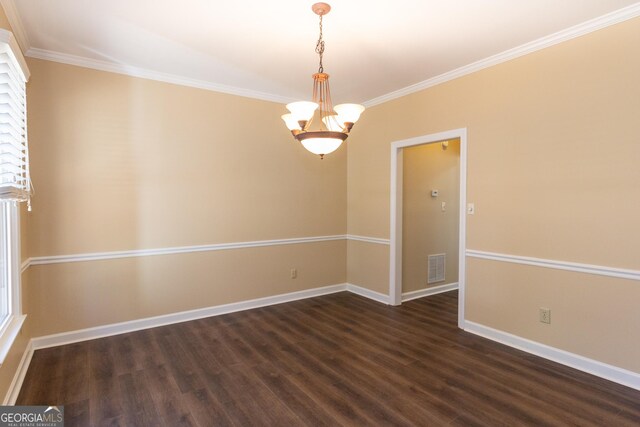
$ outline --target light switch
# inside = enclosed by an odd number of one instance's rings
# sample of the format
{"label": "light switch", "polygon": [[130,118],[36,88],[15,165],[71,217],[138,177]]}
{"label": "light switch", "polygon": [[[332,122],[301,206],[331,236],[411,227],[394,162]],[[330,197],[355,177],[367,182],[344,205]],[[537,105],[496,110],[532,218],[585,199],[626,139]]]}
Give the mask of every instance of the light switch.
{"label": "light switch", "polygon": [[441,210],[442,212],[446,212],[446,202],[441,202]]}
{"label": "light switch", "polygon": [[467,207],[467,213],[470,215],[474,215],[475,213],[475,204],[473,203],[469,203]]}
{"label": "light switch", "polygon": [[431,190],[431,197],[438,197],[439,193],[440,192],[436,189],[432,189],[434,190]]}

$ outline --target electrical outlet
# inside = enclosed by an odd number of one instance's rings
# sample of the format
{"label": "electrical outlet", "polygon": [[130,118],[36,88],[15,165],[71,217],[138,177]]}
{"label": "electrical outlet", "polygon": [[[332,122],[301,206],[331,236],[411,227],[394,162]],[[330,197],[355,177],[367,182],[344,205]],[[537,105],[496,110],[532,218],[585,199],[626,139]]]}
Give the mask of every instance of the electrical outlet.
{"label": "electrical outlet", "polygon": [[294,268],[290,270],[290,278],[292,279],[296,279],[297,277],[297,269]]}
{"label": "electrical outlet", "polygon": [[539,310],[539,314],[540,318],[539,321],[542,323],[550,324],[551,322],[551,317],[550,319],[551,314],[551,310],[547,308],[542,308],[542,306]]}

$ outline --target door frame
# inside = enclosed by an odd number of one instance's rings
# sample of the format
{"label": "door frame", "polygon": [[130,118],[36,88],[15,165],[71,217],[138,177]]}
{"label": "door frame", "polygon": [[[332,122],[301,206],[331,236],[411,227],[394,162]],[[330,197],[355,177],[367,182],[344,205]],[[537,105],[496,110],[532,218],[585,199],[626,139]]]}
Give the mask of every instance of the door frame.
{"label": "door frame", "polygon": [[458,280],[459,292],[458,315],[458,326],[464,330],[465,287],[466,217],[467,138],[467,128],[461,128],[452,130],[391,142],[390,206],[390,258],[389,281],[389,299],[391,305],[400,305],[402,301],[402,252],[403,166],[403,148],[434,143],[454,139],[460,139],[460,189],[459,228],[459,276]]}

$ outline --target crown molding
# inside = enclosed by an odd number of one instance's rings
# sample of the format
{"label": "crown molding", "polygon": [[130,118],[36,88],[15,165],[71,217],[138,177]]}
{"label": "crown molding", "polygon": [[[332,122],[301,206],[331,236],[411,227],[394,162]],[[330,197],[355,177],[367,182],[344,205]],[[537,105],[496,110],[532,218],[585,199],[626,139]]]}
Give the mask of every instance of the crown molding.
{"label": "crown molding", "polygon": [[28,57],[45,60],[92,69],[152,80],[227,94],[244,97],[279,103],[287,103],[295,101],[291,98],[273,94],[225,85],[203,80],[194,79],[182,76],[132,66],[125,64],[87,58],[79,56],[47,50],[36,48],[31,48],[24,54]]}
{"label": "crown molding", "polygon": [[546,48],[581,36],[624,21],[640,16],[640,2],[627,7],[552,34],[503,52],[472,63],[423,81],[366,101],[363,103],[367,108],[411,94],[464,76],[481,70]]}
{"label": "crown molding", "polygon": [[[93,69],[153,80],[266,101],[281,103],[292,103],[295,99],[279,95],[230,86],[132,66],[125,64],[93,59],[84,57],[31,47],[20,17],[15,6],[15,0],[0,0],[14,31],[19,44],[26,56],[46,60]],[[640,2],[634,4],[602,16],[486,58],[420,82],[363,102],[367,108],[414,93],[520,57],[627,20],[640,16]]]}
{"label": "crown molding", "polygon": [[18,11],[14,0],[0,0],[0,4],[3,8],[13,32],[22,51],[25,52],[31,47],[30,42],[21,17]]}

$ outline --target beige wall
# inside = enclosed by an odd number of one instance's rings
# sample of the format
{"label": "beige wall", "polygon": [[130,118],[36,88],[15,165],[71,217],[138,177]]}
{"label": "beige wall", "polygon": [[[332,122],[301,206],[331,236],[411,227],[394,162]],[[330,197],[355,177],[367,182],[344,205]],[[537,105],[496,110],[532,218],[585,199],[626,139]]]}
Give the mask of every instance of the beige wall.
{"label": "beige wall", "polygon": [[[34,337],[207,307],[270,296],[345,282],[346,242],[342,240],[308,244],[240,249],[95,261],[32,266],[28,310],[32,323]],[[294,265],[299,272],[296,279],[290,279],[290,269]]]}
{"label": "beige wall", "polygon": [[354,285],[363,286],[377,292],[384,294],[389,294],[389,249],[388,245],[380,244],[374,244],[353,240],[349,240],[347,246],[347,282]]}
{"label": "beige wall", "polygon": [[[465,316],[472,321],[555,347],[569,350],[574,353],[640,373],[640,347],[638,337],[640,322],[637,317],[640,288],[637,281],[486,260],[469,258],[467,262],[467,297],[469,302]],[[550,308],[552,324],[539,323],[538,307]]]}
{"label": "beige wall", "polygon": [[[349,142],[348,174],[345,148],[321,161],[295,143],[277,118],[284,111],[281,105],[29,59],[32,78],[28,86],[32,172],[37,191],[32,214],[23,215],[24,255],[43,256],[349,233],[382,238],[389,237],[389,142],[465,126],[469,132],[468,200],[476,203],[477,215],[468,217],[467,248],[635,269],[640,269],[634,243],[640,239],[636,218],[640,216],[639,122],[640,104],[640,58],[635,53],[640,32],[640,20],[636,19],[367,110]],[[34,266],[23,275],[23,296],[29,333],[23,331],[0,370],[0,390],[7,389],[29,337],[158,315],[349,281],[383,293],[388,293],[389,255],[387,245],[338,241],[298,245]],[[631,302],[638,300],[638,282],[471,259],[467,261],[467,319],[638,372],[640,315]],[[537,320],[538,306],[552,307],[552,325],[542,325]],[[298,279],[289,279],[289,268],[298,268]],[[8,24],[0,12],[0,27]]]}
{"label": "beige wall", "polygon": [[[322,160],[303,149],[291,136],[279,119],[284,110],[282,105],[38,60],[28,59],[32,77],[28,88],[31,162],[32,175],[36,190],[27,236],[31,257],[345,234],[346,230],[346,152],[344,148]],[[30,297],[26,302],[34,336],[43,335],[256,298],[346,282],[346,244],[343,240],[306,244],[99,261],[31,266]],[[298,269],[298,279],[289,279],[290,268]]]}
{"label": "beige wall", "polygon": [[322,161],[295,142],[278,117],[285,111],[283,105],[38,60],[28,59],[32,75],[29,87],[29,109],[32,173],[37,193],[30,218],[29,240],[31,256],[45,256],[91,252],[341,234],[346,231],[345,211],[346,199],[346,150],[342,148]]}
{"label": "beige wall", "polygon": [[[383,238],[389,237],[389,195],[390,145],[392,141],[464,127],[468,129],[468,160],[467,199],[476,205],[476,215],[467,217],[467,248],[479,250],[640,270],[637,243],[640,239],[640,177],[638,136],[640,132],[640,57],[637,53],[637,42],[640,38],[640,19],[637,18],[369,109],[358,124],[360,132],[350,140],[348,162],[348,233]],[[576,272],[531,277],[526,269],[515,269],[489,261],[468,261],[467,294],[467,319],[638,372],[640,312],[616,301],[638,301],[638,283],[598,277],[597,285]],[[388,253],[368,253],[363,244],[349,248],[349,277],[365,277],[358,269],[369,264],[388,264]],[[552,309],[552,325],[537,323],[538,309],[543,303]],[[552,298],[545,299],[545,287],[567,296],[556,306]],[[510,269],[505,280],[494,281],[492,272],[503,274],[500,269]],[[613,331],[605,340],[592,336],[592,331]],[[622,325],[633,325],[625,337],[615,331]],[[382,285],[363,281],[357,284],[379,290]],[[510,298],[496,298],[495,288]],[[579,312],[590,309],[592,315],[578,317]],[[518,310],[512,308],[511,300],[518,300]],[[617,296],[603,298],[603,292]]]}
{"label": "beige wall", "polygon": [[[460,169],[460,141],[456,139],[448,142],[448,146],[445,150],[440,143],[427,144],[403,149],[402,230],[402,292],[409,292],[424,289],[428,287],[458,282],[458,249]],[[445,281],[428,284],[428,255],[445,254]],[[432,197],[430,192],[436,188],[439,193],[437,197]],[[445,211],[442,210],[442,202],[446,202]]]}

